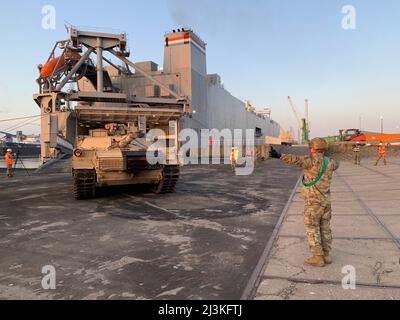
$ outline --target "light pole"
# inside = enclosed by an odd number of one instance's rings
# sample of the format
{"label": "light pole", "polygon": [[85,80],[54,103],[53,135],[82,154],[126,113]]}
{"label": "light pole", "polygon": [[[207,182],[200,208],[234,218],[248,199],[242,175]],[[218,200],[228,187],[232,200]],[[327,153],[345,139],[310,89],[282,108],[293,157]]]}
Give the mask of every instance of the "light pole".
{"label": "light pole", "polygon": [[384,134],[384,117],[382,116],[380,117],[381,123],[381,134]]}

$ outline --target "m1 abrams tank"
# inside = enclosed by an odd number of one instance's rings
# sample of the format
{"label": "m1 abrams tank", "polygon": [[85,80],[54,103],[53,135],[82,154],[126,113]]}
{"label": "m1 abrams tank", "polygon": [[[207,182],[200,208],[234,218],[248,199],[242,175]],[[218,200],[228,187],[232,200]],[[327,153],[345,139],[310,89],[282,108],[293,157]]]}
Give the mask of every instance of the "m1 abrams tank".
{"label": "m1 abrams tank", "polygon": [[[57,161],[64,154],[73,154],[72,166],[73,182],[73,189],[76,199],[94,198],[97,188],[118,185],[150,185],[154,193],[168,193],[173,191],[179,177],[179,168],[178,155],[179,149],[178,134],[182,117],[191,115],[190,101],[187,96],[181,94],[177,74],[148,69],[129,60],[130,52],[127,48],[127,34],[114,34],[81,30],[71,27],[69,30],[70,38],[56,43],[46,63],[39,66],[40,74],[38,80],[39,92],[33,96],[41,111],[41,156],[43,163]],[[119,77],[121,81],[115,81],[115,74]],[[134,77],[139,83],[131,82]],[[111,57],[118,60],[111,61]],[[92,59],[93,54],[96,60]]]}
{"label": "m1 abrams tank", "polygon": [[[76,149],[74,151],[72,164],[73,176],[73,189],[76,200],[87,199],[94,197],[97,188],[109,186],[124,185],[133,185],[137,184],[148,185],[154,193],[163,194],[173,192],[180,173],[177,156],[174,134],[168,137],[164,136],[153,137],[149,142],[149,132],[138,130],[135,123],[123,124],[109,123],[102,128],[83,130],[84,134],[79,135]],[[162,140],[163,138],[166,143],[163,150],[153,148],[155,140]],[[177,121],[170,121],[171,128],[167,132],[173,131]]]}

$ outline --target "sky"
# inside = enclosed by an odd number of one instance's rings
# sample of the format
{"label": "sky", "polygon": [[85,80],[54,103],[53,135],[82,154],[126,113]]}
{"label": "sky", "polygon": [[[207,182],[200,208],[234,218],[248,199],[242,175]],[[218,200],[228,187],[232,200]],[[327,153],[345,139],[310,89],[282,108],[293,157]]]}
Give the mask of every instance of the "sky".
{"label": "sky", "polygon": [[[301,116],[304,116],[304,99],[310,99],[311,136],[337,135],[339,129],[360,127],[370,131],[380,131],[380,119],[383,115],[385,132],[400,132],[400,40],[400,1],[396,0],[254,0],[244,1],[204,0],[100,1],[62,1],[48,0],[0,1],[0,32],[1,36],[0,65],[0,130],[7,130],[19,122],[1,122],[5,119],[39,114],[39,110],[31,97],[38,90],[35,80],[38,76],[37,64],[45,62],[56,40],[67,38],[65,23],[80,27],[100,28],[106,31],[128,33],[132,61],[153,60],[162,66],[163,58],[163,34],[179,27],[191,27],[207,44],[208,73],[218,73],[222,78],[225,88],[241,100],[249,100],[258,108],[272,108],[272,117],[286,129],[298,127],[286,97],[291,96]],[[55,29],[43,29],[42,24],[43,16],[42,11],[44,5],[52,5],[56,10]],[[341,24],[346,15],[342,10],[345,5],[352,5],[356,12],[355,29],[344,29]],[[39,133],[38,122],[20,127],[26,133]]]}

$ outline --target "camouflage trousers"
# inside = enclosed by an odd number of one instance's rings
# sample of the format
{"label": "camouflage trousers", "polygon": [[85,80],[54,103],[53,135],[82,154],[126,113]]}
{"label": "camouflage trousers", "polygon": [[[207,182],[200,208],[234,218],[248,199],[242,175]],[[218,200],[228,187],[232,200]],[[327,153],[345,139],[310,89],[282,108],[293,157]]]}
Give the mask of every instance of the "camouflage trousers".
{"label": "camouflage trousers", "polygon": [[387,155],[379,155],[377,158],[376,163],[375,161],[375,165],[376,167],[379,163],[380,159],[383,159],[384,165],[387,165],[386,156]]}
{"label": "camouflage trousers", "polygon": [[332,243],[332,234],[330,225],[331,219],[331,204],[324,205],[320,204],[307,204],[306,202],[304,213],[304,221],[306,228],[306,234],[311,250],[314,255],[322,255],[327,254],[331,251]]}
{"label": "camouflage trousers", "polygon": [[361,163],[361,156],[359,152],[354,152],[354,160],[356,165],[360,165]]}
{"label": "camouflage trousers", "polygon": [[237,162],[235,160],[231,160],[231,166],[232,172],[236,172]]}
{"label": "camouflage trousers", "polygon": [[7,173],[6,171],[7,175],[8,176],[12,175],[12,165],[7,165]]}

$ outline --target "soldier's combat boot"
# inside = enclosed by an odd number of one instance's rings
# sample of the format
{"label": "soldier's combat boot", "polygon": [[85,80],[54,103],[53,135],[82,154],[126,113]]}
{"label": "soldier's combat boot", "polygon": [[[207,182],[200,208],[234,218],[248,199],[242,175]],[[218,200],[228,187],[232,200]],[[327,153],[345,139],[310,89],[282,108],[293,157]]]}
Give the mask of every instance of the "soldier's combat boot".
{"label": "soldier's combat boot", "polygon": [[325,265],[324,257],[323,256],[315,255],[314,256],[308,259],[303,263],[306,265],[316,267],[324,267]]}
{"label": "soldier's combat boot", "polygon": [[329,254],[330,253],[325,253],[324,256],[324,260],[325,264],[332,264],[332,260]]}

